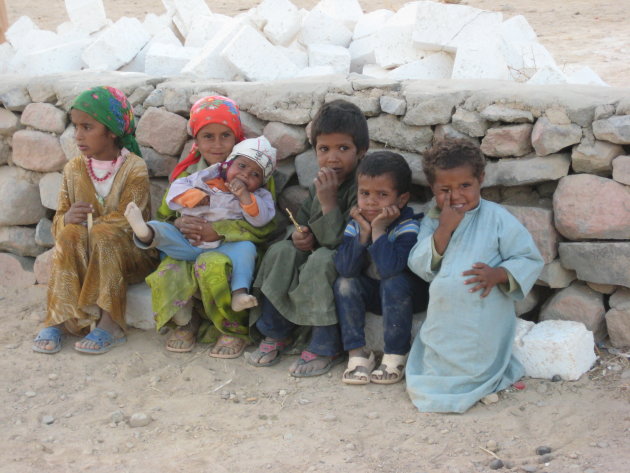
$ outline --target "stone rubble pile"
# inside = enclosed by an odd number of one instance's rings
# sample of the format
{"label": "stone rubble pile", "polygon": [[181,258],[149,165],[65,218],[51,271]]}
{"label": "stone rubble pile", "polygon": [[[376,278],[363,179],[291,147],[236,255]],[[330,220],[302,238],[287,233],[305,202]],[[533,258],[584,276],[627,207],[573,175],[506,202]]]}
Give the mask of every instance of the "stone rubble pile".
{"label": "stone rubble pile", "polygon": [[421,79],[493,79],[542,84],[576,84],[607,85],[589,67],[582,65],[558,65],[522,15],[503,20],[503,14],[462,5],[422,1],[407,3],[396,12],[383,9],[364,14],[358,0],[322,0],[310,11],[299,9],[289,0],[264,0],[256,7],[234,17],[212,13],[204,0],[162,0],[166,10],[162,15],[147,14],[144,20],[124,17],[114,23],[106,17],[102,0],[64,0],[70,21],[60,25],[56,32],[40,30],[29,17],[20,17],[7,31],[8,42],[0,45],[0,73],[25,74],[31,76],[87,70],[143,72],[152,76],[169,77],[184,74],[204,79],[262,81],[321,75],[359,73],[372,77],[400,80]]}

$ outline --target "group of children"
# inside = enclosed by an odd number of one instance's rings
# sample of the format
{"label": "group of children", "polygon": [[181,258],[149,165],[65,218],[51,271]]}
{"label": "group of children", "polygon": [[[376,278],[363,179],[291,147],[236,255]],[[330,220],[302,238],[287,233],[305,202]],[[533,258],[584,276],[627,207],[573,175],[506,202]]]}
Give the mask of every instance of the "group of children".
{"label": "group of children", "polygon": [[[501,206],[481,199],[485,160],[478,146],[459,140],[443,141],[424,153],[424,171],[436,200],[425,217],[410,208],[411,171],[403,156],[386,150],[366,154],[370,143],[366,119],[358,107],[341,99],[323,105],[311,123],[310,138],[320,168],[295,218],[295,227],[288,238],[272,244],[263,255],[254,279],[259,247],[275,229],[275,150],[263,136],[244,140],[237,104],[223,96],[204,97],[192,106],[189,127],[195,143],[189,155],[176,167],[156,220],[149,221],[149,177],[133,135],[134,117],[124,95],[111,87],[98,87],[80,94],[70,112],[81,156],[67,163],[54,226],[56,245],[45,326],[35,339],[33,350],[51,354],[61,350],[63,324],[72,333],[86,335],[74,345],[78,351],[102,354],[124,340],[124,314],[126,285],[145,279],[152,289],[153,309],[158,329],[170,322],[174,327],[165,343],[167,351],[191,352],[197,339],[216,342],[209,355],[225,359],[241,356],[254,331],[260,332],[262,340],[246,360],[257,368],[278,364],[284,351],[302,343],[305,349],[289,369],[292,376],[307,377],[324,374],[350,354],[341,380],[348,384],[393,384],[407,377],[407,389],[415,405],[422,411],[463,412],[485,395],[509,386],[523,375],[523,368],[510,353],[515,324],[513,301],[526,296],[542,267],[542,259],[528,231]],[[366,311],[383,314],[384,353],[379,363],[365,343]],[[427,316],[412,344],[412,315],[427,308]]]}

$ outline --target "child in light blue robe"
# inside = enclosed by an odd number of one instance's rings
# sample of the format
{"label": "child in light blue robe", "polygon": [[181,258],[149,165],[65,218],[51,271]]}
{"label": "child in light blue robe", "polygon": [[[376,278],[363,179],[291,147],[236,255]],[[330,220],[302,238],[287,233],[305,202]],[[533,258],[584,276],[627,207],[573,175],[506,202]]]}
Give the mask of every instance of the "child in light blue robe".
{"label": "child in light blue robe", "polygon": [[543,260],[531,236],[522,224],[500,205],[481,199],[480,190],[484,175],[485,160],[478,146],[459,140],[451,140],[437,144],[424,154],[424,169],[437,203],[422,221],[416,245],[411,250],[408,263],[411,270],[430,283],[427,317],[413,343],[406,368],[407,390],[415,406],[422,412],[464,412],[486,395],[507,388],[524,375],[523,366],[511,355],[516,322],[514,301],[523,299],[535,282],[543,266]]}

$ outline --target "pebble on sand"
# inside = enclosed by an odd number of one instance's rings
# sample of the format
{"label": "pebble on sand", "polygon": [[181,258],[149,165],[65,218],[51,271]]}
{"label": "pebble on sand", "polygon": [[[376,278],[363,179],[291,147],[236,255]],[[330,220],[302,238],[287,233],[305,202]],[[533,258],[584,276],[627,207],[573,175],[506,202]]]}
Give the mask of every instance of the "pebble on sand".
{"label": "pebble on sand", "polygon": [[499,459],[496,458],[489,462],[489,468],[493,470],[497,470],[503,468],[504,466],[503,460]]}
{"label": "pebble on sand", "polygon": [[547,446],[540,446],[535,449],[535,453],[538,455],[545,455],[551,453],[552,450],[551,447]]}
{"label": "pebble on sand", "polygon": [[53,416],[49,415],[44,415],[42,418],[42,423],[48,425],[50,425],[54,423],[55,422],[55,418]]}
{"label": "pebble on sand", "polygon": [[147,425],[151,422],[151,418],[145,414],[143,413],[133,413],[129,420],[129,426],[133,428],[134,427],[143,427]]}

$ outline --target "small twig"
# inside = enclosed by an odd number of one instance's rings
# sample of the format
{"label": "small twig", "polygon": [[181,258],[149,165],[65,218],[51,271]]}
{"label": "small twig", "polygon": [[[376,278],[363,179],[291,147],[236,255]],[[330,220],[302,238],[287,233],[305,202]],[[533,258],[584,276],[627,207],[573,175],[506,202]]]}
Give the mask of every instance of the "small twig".
{"label": "small twig", "polygon": [[487,449],[480,446],[479,447],[480,449],[485,452],[497,459],[501,460],[501,458],[493,452]]}
{"label": "small twig", "polygon": [[214,389],[213,390],[212,392],[216,392],[226,386],[232,382],[232,379],[229,379],[229,380],[220,385]]}
{"label": "small twig", "polygon": [[295,227],[298,232],[302,233],[303,231],[301,228],[301,227],[297,221],[295,219],[292,213],[289,209],[290,208],[285,208],[286,211],[289,217],[289,218]]}

